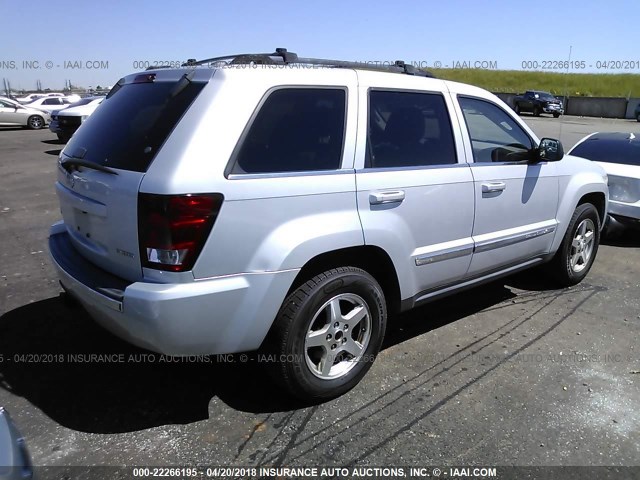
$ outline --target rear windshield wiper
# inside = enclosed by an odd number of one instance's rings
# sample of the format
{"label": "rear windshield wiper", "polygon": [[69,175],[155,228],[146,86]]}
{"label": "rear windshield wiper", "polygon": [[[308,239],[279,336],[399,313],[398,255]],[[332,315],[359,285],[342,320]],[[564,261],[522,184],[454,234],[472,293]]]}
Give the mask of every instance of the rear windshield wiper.
{"label": "rear windshield wiper", "polygon": [[83,167],[100,171],[106,173],[115,175],[119,175],[118,172],[108,167],[92,162],[84,160],[71,158],[60,162],[60,166],[70,173],[76,168],[73,167]]}

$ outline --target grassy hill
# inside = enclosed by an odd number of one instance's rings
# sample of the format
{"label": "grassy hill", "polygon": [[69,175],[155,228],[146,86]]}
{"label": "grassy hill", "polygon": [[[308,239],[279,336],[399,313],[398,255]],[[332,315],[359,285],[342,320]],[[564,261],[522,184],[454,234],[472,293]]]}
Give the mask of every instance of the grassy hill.
{"label": "grassy hill", "polygon": [[526,90],[539,90],[548,91],[556,95],[607,97],[640,97],[640,74],[610,74],[558,73],[535,71],[495,70],[471,69],[432,69],[431,71],[439,78],[467,83],[478,86],[493,92],[520,93]]}

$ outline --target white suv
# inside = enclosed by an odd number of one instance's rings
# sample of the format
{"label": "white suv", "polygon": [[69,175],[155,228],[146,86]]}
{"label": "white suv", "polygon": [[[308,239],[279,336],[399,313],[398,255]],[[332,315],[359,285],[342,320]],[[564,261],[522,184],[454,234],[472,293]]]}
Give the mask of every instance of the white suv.
{"label": "white suv", "polygon": [[339,61],[300,58],[282,49],[272,54],[226,57],[185,64],[181,69],[152,70],[124,77],[61,152],[56,187],[64,220],[53,226],[48,244],[62,284],[102,325],[134,344],[170,355],[220,354],[264,349],[277,381],[298,397],[329,398],[349,390],[364,376],[381,346],[389,316],[441,296],[547,262],[561,284],[572,285],[584,279],[595,258],[609,194],[603,169],[590,162],[564,155],[558,140],[541,140],[497,97],[477,87],[435,79],[400,62],[382,72]]}

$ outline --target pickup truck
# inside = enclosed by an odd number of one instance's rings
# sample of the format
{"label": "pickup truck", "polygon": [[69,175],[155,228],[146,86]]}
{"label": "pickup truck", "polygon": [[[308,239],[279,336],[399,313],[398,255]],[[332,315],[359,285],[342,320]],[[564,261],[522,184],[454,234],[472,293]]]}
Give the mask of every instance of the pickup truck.
{"label": "pickup truck", "polygon": [[516,96],[514,100],[514,111],[519,114],[522,112],[531,112],[534,116],[538,116],[542,113],[550,113],[557,119],[564,111],[562,102],[550,93],[542,91],[535,91],[527,91],[522,95]]}

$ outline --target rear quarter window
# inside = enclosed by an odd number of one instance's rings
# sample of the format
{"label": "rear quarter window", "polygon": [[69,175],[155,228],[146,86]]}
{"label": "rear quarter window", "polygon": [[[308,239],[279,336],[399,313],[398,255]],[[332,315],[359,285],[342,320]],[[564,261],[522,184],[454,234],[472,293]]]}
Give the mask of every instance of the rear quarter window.
{"label": "rear quarter window", "polygon": [[346,102],[346,90],[339,88],[283,88],[271,92],[258,111],[240,145],[232,165],[230,174],[246,174],[317,171],[339,169],[341,165],[345,124]]}
{"label": "rear quarter window", "polygon": [[76,132],[64,150],[64,154],[112,168],[141,172],[146,171],[167,138],[194,100],[204,87],[205,83],[191,82],[177,92],[177,82],[127,83],[115,91],[111,97],[104,100],[85,125]]}

